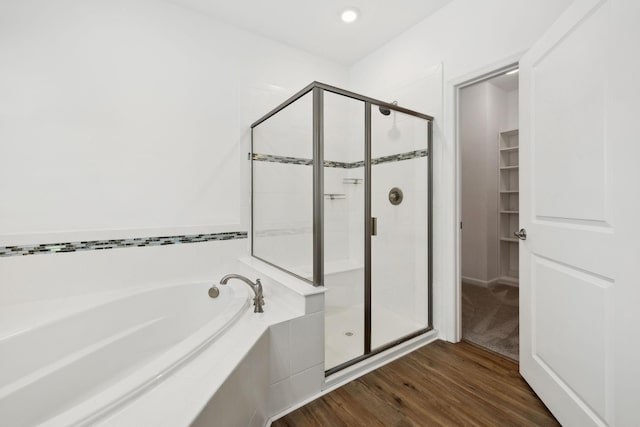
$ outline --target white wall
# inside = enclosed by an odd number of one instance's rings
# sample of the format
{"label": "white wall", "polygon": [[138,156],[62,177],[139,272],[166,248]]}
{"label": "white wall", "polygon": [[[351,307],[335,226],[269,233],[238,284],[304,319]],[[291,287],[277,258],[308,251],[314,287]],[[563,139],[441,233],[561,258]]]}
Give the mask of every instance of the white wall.
{"label": "white wall", "polygon": [[490,219],[497,220],[495,205],[490,202],[495,200],[496,183],[492,179],[494,175],[491,167],[496,156],[490,156],[491,147],[495,148],[495,141],[486,139],[489,118],[492,114],[492,106],[489,102],[489,84],[485,82],[462,89],[459,96],[459,133],[461,168],[462,238],[461,259],[463,279],[480,282],[486,282],[491,279],[489,270],[497,261],[496,254],[489,251],[489,241],[498,237],[489,233],[488,226]]}
{"label": "white wall", "polygon": [[[106,238],[182,234],[248,229],[249,195],[249,124],[314,79],[345,87],[348,73],[344,67],[235,28],[161,0],[108,0],[84,1],[6,0],[0,4],[0,187],[0,246]],[[81,292],[98,271],[101,283],[117,286],[132,282],[130,272],[121,262],[144,265],[164,263],[162,270],[175,269],[174,278],[191,277],[185,259],[163,255],[183,250],[168,247],[112,250],[69,254],[0,258],[0,293],[11,295],[18,289],[43,287],[45,277],[56,283],[74,281],[73,292]],[[241,245],[225,242],[212,245],[228,245],[229,250],[218,252],[230,259],[246,251],[246,240]],[[142,269],[136,273],[136,284],[158,279]],[[210,274],[221,259],[209,258],[200,275]],[[84,264],[92,267],[81,273]],[[197,249],[211,246],[196,244]]]}
{"label": "white wall", "polygon": [[[454,180],[455,149],[442,104],[443,84],[526,49],[566,7],[570,0],[537,2],[497,0],[480,3],[469,0],[456,0],[352,66],[348,75],[343,67],[234,28],[200,14],[159,0],[74,1],[6,0],[0,7],[0,184],[0,245],[211,231],[248,227],[248,124],[314,78],[351,89],[435,115],[434,155],[435,221],[434,249],[435,309],[444,306],[443,296],[453,290],[455,213]],[[174,250],[162,247],[158,252],[142,248],[79,254],[42,255],[0,259],[0,282],[8,294],[24,280],[19,271],[35,268],[36,263],[51,264],[32,279],[33,289],[45,277],[64,282],[76,265],[65,260],[85,257],[102,266],[101,283],[127,283],[131,276],[123,277],[112,253],[123,252],[133,265],[138,257],[153,266],[156,254]],[[420,85],[442,63],[439,84]],[[78,293],[91,275],[73,271]],[[436,325],[443,327],[441,311],[436,313]],[[181,270],[181,261],[165,267]],[[147,281],[143,270],[135,281]],[[452,101],[447,92],[445,107]]]}
{"label": "white wall", "polygon": [[498,193],[498,133],[507,129],[517,128],[517,91],[507,91],[493,84],[489,80],[460,89],[458,114],[459,120],[459,129],[461,189],[461,212],[463,224],[461,254],[461,268],[463,280],[474,284],[485,285],[499,278]]}
{"label": "white wall", "polygon": [[425,92],[416,91],[408,98],[401,100],[401,105],[434,115],[434,281],[434,322],[446,339],[456,339],[456,333],[454,326],[456,293],[456,259],[455,244],[458,227],[456,215],[455,180],[456,149],[454,145],[454,119],[452,82],[471,77],[476,70],[487,70],[491,65],[515,56],[526,50],[549,26],[569,4],[570,0],[547,0],[535,2],[523,0],[490,0],[482,2],[471,0],[455,0],[432,15],[352,66],[350,70],[351,89],[378,98],[395,99],[392,89],[418,81],[428,69],[437,64],[443,64],[443,85],[439,94],[444,94],[444,110],[424,110],[430,99]]}
{"label": "white wall", "polygon": [[516,129],[519,128],[519,91],[517,90],[512,90],[507,93],[507,99],[508,107],[507,105],[508,115],[507,126],[506,130]]}

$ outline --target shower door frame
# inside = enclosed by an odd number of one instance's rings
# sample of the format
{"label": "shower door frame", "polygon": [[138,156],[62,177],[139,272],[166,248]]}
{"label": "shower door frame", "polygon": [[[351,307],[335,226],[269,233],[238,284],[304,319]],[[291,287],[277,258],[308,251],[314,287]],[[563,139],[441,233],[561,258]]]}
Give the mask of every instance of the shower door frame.
{"label": "shower door frame", "polygon": [[[266,114],[251,125],[251,151],[249,157],[251,161],[251,255],[256,258],[315,286],[324,286],[324,108],[324,91],[364,102],[365,112],[365,139],[364,180],[365,184],[364,229],[364,288],[365,293],[364,306],[365,323],[364,346],[364,354],[325,371],[325,377],[330,375],[423,334],[433,330],[432,253],[432,242],[433,158],[432,154],[433,128],[433,117],[425,114],[319,82],[314,81]],[[427,210],[428,255],[427,260],[427,302],[428,316],[427,327],[401,337],[375,349],[371,349],[371,328],[372,276],[371,272],[372,224],[371,194],[372,188],[371,180],[372,176],[371,146],[372,142],[371,121],[371,113],[373,105],[423,119],[427,121],[427,148],[428,168],[427,199],[428,203]],[[256,255],[254,251],[254,172],[253,168],[254,150],[254,128],[309,93],[312,92],[313,117],[312,121],[313,141],[312,153],[313,177],[313,277],[311,281]]]}

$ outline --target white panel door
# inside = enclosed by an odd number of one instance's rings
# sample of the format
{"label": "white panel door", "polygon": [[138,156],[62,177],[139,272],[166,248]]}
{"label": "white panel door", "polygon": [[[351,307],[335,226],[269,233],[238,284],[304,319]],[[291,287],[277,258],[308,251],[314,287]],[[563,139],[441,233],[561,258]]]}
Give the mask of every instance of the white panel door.
{"label": "white panel door", "polygon": [[636,228],[640,219],[639,133],[640,43],[640,2],[628,0],[576,0],[562,16],[522,59],[520,65],[520,221],[528,236],[520,244],[520,322],[521,328],[520,369],[523,376],[562,424],[569,426],[612,425],[640,425],[640,393],[638,389],[640,356],[640,301],[638,277],[640,239]]}

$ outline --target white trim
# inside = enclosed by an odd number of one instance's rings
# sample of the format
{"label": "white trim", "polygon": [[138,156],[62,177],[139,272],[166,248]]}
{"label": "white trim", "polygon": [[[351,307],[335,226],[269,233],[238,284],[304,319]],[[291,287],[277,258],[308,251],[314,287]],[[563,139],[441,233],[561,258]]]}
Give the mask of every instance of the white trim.
{"label": "white trim", "polygon": [[445,111],[444,123],[445,139],[453,141],[453,145],[455,161],[455,195],[454,199],[456,216],[454,235],[455,278],[454,285],[443,289],[443,303],[444,309],[442,331],[444,338],[452,342],[458,342],[462,339],[461,322],[461,232],[460,227],[461,217],[461,187],[460,154],[458,134],[458,120],[459,90],[464,87],[490,78],[512,67],[519,62],[525,52],[521,51],[484,67],[449,80],[445,85],[444,92]]}
{"label": "white trim", "polygon": [[321,391],[273,416],[268,419],[266,426],[270,426],[272,422],[283,417],[292,412],[306,405],[316,399],[360,377],[408,354],[437,340],[439,335],[437,330],[433,330],[401,344],[332,375],[326,378],[323,387]]}

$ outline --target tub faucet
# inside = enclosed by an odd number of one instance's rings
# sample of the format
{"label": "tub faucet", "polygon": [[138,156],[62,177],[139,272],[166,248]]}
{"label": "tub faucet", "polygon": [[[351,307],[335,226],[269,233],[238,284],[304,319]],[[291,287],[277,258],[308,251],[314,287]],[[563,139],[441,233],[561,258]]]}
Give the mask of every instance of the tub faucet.
{"label": "tub faucet", "polygon": [[230,279],[238,279],[242,281],[252,288],[254,292],[253,304],[254,306],[254,313],[263,313],[263,305],[265,305],[263,294],[263,290],[262,285],[260,279],[256,279],[256,282],[254,283],[249,279],[241,275],[237,274],[228,274],[223,277],[220,281],[220,285],[226,285]]}

